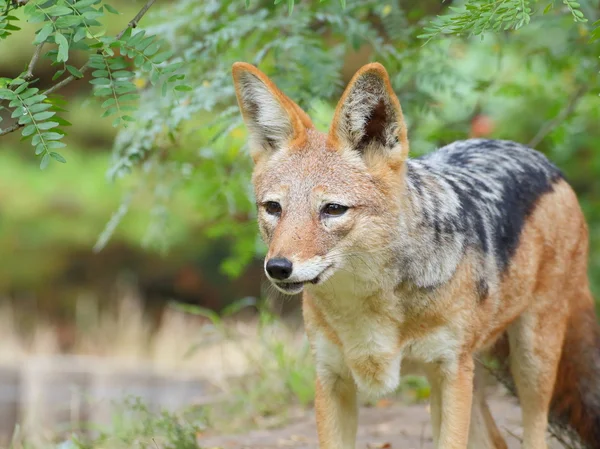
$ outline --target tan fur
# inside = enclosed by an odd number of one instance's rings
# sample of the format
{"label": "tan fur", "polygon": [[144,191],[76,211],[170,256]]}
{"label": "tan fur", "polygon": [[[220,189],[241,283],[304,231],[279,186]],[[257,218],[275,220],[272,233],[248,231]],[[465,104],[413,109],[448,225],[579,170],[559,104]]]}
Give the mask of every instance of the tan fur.
{"label": "tan fur", "polygon": [[[303,316],[316,363],[316,410],[320,449],[353,449],[356,430],[356,388],[368,393],[386,394],[398,387],[402,359],[423,363],[432,386],[432,420],[435,445],[438,449],[506,449],[506,445],[483,399],[482,386],[474,386],[475,358],[495,345],[501,336],[509,335],[511,369],[523,410],[524,449],[544,449],[549,409],[555,391],[557,407],[570,408],[570,393],[556,396],[556,391],[568,391],[563,375],[557,380],[559,365],[564,375],[575,367],[560,361],[565,337],[579,341],[587,337],[567,328],[568,321],[582,311],[587,314],[592,304],[587,281],[587,228],[575,195],[567,183],[559,180],[552,191],[539,199],[521,232],[520,243],[503,277],[491,283],[484,299],[476,294],[478,260],[476,254],[466,253],[451,278],[430,301],[431,292],[409,283],[397,283],[385,261],[390,260],[397,216],[410,217],[411,206],[401,193],[408,142],[400,106],[383,66],[371,63],[359,70],[340,99],[328,136],[314,130],[307,116],[272,84],[265,75],[246,63],[233,66],[235,83],[245,70],[261,80],[289,114],[295,135],[288,145],[267,157],[258,157],[253,180],[258,201],[279,201],[283,212],[276,226],[270,217],[259,211],[259,222],[264,239],[270,243],[267,257],[284,257],[301,267],[310,260],[330,282],[306,287],[303,298]],[[392,113],[398,121],[398,146],[391,145],[378,153],[366,147],[364,159],[346,147],[349,132],[341,130],[348,114],[344,105],[359,80],[366,75],[375,77],[367,82],[383,83],[392,104]],[[351,198],[353,208],[343,218],[331,223],[329,233],[322,232],[317,210],[331,198]],[[360,251],[350,266],[342,266],[329,275],[326,268],[336,251],[344,251],[345,244]],[[312,186],[301,195],[290,199],[289,186],[305,186]]]}

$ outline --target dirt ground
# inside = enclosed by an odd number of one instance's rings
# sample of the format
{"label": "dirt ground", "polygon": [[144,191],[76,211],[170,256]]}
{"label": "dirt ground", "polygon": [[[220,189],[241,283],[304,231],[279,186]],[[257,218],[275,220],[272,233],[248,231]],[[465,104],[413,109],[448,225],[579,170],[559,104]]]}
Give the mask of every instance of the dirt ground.
{"label": "dirt ground", "polygon": [[[383,408],[364,408],[360,410],[358,438],[356,449],[433,449],[429,419],[428,406],[422,404],[418,405],[395,405]],[[314,419],[314,414],[309,412],[302,418],[284,428],[275,430],[260,430],[237,436],[217,436],[200,438],[200,446],[207,449],[278,449],[284,448],[299,449],[318,449]],[[518,449],[519,445],[521,412],[515,399],[499,394],[489,399],[490,407],[498,425],[504,435],[510,449]],[[550,448],[557,449],[563,447],[552,440]]]}

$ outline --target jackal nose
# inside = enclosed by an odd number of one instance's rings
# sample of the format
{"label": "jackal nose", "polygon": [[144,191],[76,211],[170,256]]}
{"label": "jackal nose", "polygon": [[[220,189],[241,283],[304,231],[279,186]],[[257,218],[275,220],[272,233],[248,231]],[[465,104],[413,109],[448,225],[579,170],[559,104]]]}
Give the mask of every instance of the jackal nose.
{"label": "jackal nose", "polygon": [[279,280],[283,280],[289,278],[292,272],[293,268],[292,262],[285,258],[272,258],[267,261],[266,266],[266,270],[269,276],[275,279]]}

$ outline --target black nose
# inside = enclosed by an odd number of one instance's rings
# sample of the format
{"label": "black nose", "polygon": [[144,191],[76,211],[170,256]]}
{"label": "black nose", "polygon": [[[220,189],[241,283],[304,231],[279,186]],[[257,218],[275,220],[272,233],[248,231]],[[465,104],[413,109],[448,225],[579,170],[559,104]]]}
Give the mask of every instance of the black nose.
{"label": "black nose", "polygon": [[292,272],[293,268],[292,262],[285,258],[272,258],[267,261],[266,266],[266,270],[270,277],[279,280],[283,280],[289,278]]}

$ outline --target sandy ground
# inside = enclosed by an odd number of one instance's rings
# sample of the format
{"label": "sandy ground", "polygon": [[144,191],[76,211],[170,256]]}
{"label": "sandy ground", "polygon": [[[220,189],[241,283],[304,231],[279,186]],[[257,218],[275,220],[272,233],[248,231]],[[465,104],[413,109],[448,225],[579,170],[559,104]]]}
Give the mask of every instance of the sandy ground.
{"label": "sandy ground", "polygon": [[[360,412],[360,424],[356,449],[433,449],[427,405],[395,405],[384,408],[363,408]],[[218,436],[200,438],[200,446],[207,449],[278,449],[282,448],[303,449],[318,449],[313,413],[308,412],[305,416],[284,428],[275,430],[261,430],[235,436]],[[515,399],[501,396],[488,399],[495,419],[504,435],[510,449],[519,449],[519,444],[521,412]],[[563,447],[552,440],[550,448],[557,449]]]}

